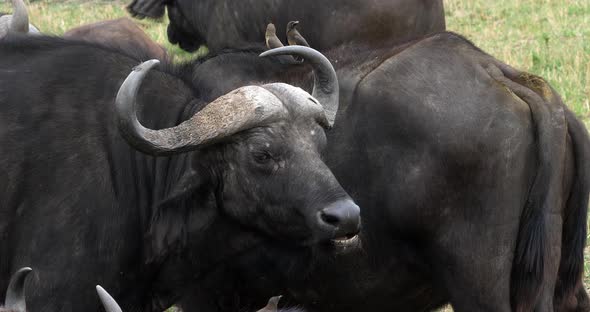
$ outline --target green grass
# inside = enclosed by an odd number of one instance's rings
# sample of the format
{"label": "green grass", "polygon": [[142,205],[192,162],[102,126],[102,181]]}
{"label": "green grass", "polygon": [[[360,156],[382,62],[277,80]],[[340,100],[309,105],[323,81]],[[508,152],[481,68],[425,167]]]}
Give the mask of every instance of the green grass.
{"label": "green grass", "polygon": [[590,126],[590,1],[582,0],[446,0],[446,5],[448,29],[465,35],[481,48],[501,60],[516,67],[544,77],[555,87],[569,107]]}
{"label": "green grass", "polygon": [[[590,127],[590,0],[445,0],[448,29],[466,36],[481,48],[501,60],[513,66],[536,74],[545,78],[555,87],[569,107]],[[40,0],[30,4],[31,21],[44,32],[57,35],[63,34],[67,30],[83,24],[126,16],[125,5],[128,1],[54,1]],[[141,26],[154,40],[163,45],[178,59],[188,59],[195,56],[184,52],[177,47],[169,44],[166,37],[167,20],[158,21],[137,21]],[[585,276],[587,286],[590,279],[590,263],[587,259]],[[11,8],[7,2],[0,2],[0,11],[10,12]]]}
{"label": "green grass", "polygon": [[[81,0],[71,1],[54,1],[42,0],[29,3],[29,7],[30,21],[46,34],[61,35],[71,29],[86,24],[106,20],[129,16],[125,9],[126,4],[132,1],[85,1]],[[182,50],[178,46],[168,43],[166,32],[168,21],[167,16],[160,21],[146,20],[135,20],[152,39],[165,47],[174,56],[181,59],[188,59],[205,53],[206,49],[198,51],[197,54],[190,54]],[[12,9],[9,1],[1,1],[0,6],[0,12],[11,12]]]}

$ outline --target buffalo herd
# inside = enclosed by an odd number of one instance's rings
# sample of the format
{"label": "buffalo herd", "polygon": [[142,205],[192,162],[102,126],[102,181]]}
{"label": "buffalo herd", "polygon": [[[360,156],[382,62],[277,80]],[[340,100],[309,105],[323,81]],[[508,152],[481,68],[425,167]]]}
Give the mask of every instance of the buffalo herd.
{"label": "buffalo herd", "polygon": [[590,302],[582,281],[590,178],[590,140],[586,129],[544,78],[513,68],[483,51],[459,34],[446,31],[442,0],[237,0],[135,0],[126,8],[136,18],[160,18],[168,11],[168,40],[191,52],[206,44],[209,55],[179,64],[128,18],[80,26],[59,37],[43,34],[30,25],[23,0],[13,0],[14,13],[0,16],[0,250],[0,294],[6,294],[0,312],[106,311],[111,312],[163,311],[174,305],[187,312],[280,311],[433,311],[449,303],[455,311],[590,312]]}

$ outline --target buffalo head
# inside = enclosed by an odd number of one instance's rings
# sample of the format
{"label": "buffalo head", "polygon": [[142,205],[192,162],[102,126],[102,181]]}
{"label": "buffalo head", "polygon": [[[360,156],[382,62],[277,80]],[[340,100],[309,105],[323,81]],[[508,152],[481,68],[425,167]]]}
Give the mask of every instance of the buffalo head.
{"label": "buffalo head", "polygon": [[120,130],[128,142],[137,149],[152,155],[170,155],[195,151],[190,167],[186,171],[208,172],[208,185],[214,185],[215,201],[220,212],[245,227],[274,238],[298,242],[305,245],[321,242],[335,242],[342,246],[357,234],[360,228],[360,209],[342,188],[330,170],[322,160],[322,150],[326,145],[325,130],[330,128],[334,121],[338,105],[338,84],[335,72],[328,60],[320,53],[310,48],[295,46],[267,51],[262,56],[288,54],[304,57],[314,69],[315,81],[313,96],[299,88],[281,83],[241,87],[222,96],[207,105],[187,120],[175,127],[158,130],[145,128],[137,119],[137,94],[146,75],[159,62],[154,60],[146,62],[135,68],[122,85],[116,99],[116,104]]}

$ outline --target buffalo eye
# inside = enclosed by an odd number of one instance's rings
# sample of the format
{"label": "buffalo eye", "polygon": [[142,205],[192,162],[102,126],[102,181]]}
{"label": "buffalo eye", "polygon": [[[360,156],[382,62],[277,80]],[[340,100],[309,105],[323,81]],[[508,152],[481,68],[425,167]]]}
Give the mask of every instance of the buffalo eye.
{"label": "buffalo eye", "polygon": [[260,164],[265,164],[269,163],[272,159],[272,155],[269,152],[265,151],[260,151],[256,152],[252,152],[254,153],[252,154],[255,161]]}

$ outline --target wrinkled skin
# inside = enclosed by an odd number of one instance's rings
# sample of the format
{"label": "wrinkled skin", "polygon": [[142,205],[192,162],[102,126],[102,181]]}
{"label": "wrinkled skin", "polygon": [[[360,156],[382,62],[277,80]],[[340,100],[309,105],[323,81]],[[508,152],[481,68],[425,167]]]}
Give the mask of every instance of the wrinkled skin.
{"label": "wrinkled skin", "polygon": [[[139,61],[110,49],[49,37],[30,38],[10,37],[0,46],[0,154],[0,258],[0,294],[5,292],[11,272],[25,265],[35,268],[27,287],[35,290],[26,294],[30,311],[99,311],[100,305],[93,288],[97,284],[104,285],[125,311],[161,311],[172,304],[192,280],[215,269],[215,265],[264,243],[287,245],[296,250],[321,242],[329,247],[332,233],[316,219],[319,211],[335,204],[354,205],[319,155],[327,144],[324,130],[317,121],[295,109],[304,103],[296,98],[282,95],[271,87],[266,87],[281,97],[287,111],[287,117],[267,125],[250,129],[195,151],[166,157],[155,157],[141,153],[131,147],[118,131],[113,102],[122,81]],[[141,106],[139,118],[146,126],[156,129],[171,127],[191,116],[209,102],[195,97],[198,92],[174,73],[179,71],[166,68],[149,73],[137,98]]]}
{"label": "wrinkled skin", "polygon": [[167,52],[163,47],[156,43],[137,25],[129,18],[126,17],[117,19],[99,22],[81,26],[67,31],[63,36],[64,38],[80,40],[97,43],[105,46],[127,51],[130,53],[134,51],[138,53],[137,57],[144,60],[151,59],[157,59],[163,61],[167,60]]}
{"label": "wrinkled skin", "polygon": [[[590,143],[587,132],[548,84],[528,74],[514,71],[455,34],[444,33],[395,48],[367,49],[358,45],[345,46],[328,53],[329,59],[336,65],[340,83],[341,105],[334,129],[328,131],[328,145],[324,154],[328,164],[344,187],[363,210],[362,248],[346,250],[336,257],[318,248],[289,252],[279,245],[266,244],[220,266],[185,296],[181,304],[188,311],[230,311],[260,306],[267,297],[279,293],[286,295],[285,304],[303,304],[308,311],[429,311],[450,302],[456,311],[589,311],[588,297],[582,285],[583,251],[585,239],[590,169],[586,161],[590,155]],[[210,58],[195,69],[193,82],[208,98],[256,80],[291,79],[290,83],[309,88],[305,67],[276,64],[273,71],[254,60],[256,54],[230,53]],[[542,237],[530,249],[548,246],[535,255],[525,253],[520,263],[514,255],[531,237]],[[520,279],[522,263],[543,263],[543,274]],[[490,66],[503,68],[512,81],[510,87],[486,70]],[[215,78],[233,72],[233,78],[215,84],[200,78],[205,71]],[[541,104],[522,95],[524,91],[538,95]],[[223,288],[225,292],[206,293],[208,289]],[[531,232],[521,226],[532,223]],[[541,219],[530,218],[538,213]]]}
{"label": "wrinkled skin", "polygon": [[130,12],[156,17],[164,11],[150,12],[150,9],[161,7],[166,3],[170,20],[168,31],[169,41],[188,51],[194,51],[205,43],[212,53],[227,48],[241,48],[252,45],[263,46],[265,29],[268,23],[272,22],[276,25],[278,37],[286,44],[286,28],[288,21],[300,20],[299,30],[313,48],[324,51],[348,42],[377,44],[383,41],[404,42],[410,39],[445,30],[445,20],[442,0],[351,0],[329,1],[305,0],[247,0],[243,1],[221,0],[175,0],[171,1],[153,0],[136,0],[130,6]]}

